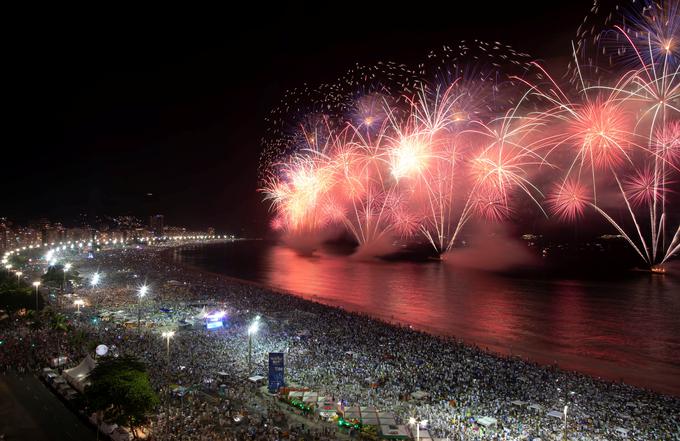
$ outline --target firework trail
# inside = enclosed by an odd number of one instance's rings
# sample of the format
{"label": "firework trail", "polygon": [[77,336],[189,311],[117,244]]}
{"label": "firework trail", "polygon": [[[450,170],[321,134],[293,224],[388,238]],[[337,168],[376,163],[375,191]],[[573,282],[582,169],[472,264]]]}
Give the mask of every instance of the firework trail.
{"label": "firework trail", "polygon": [[[561,216],[573,219],[583,214],[585,206],[590,206],[613,226],[626,240],[648,266],[661,265],[678,251],[680,226],[673,229],[668,203],[673,182],[671,175],[677,172],[677,126],[680,113],[680,78],[678,74],[678,48],[676,43],[680,41],[679,1],[640,2],[619,8],[626,15],[616,24],[614,13],[607,16],[608,29],[598,30],[594,25],[590,33],[601,57],[589,56],[583,37],[575,47],[573,67],[577,77],[578,100],[570,103],[566,95],[555,83],[552,95],[542,92],[538,94],[556,104],[550,112],[554,117],[566,120],[571,133],[556,133],[556,148],[575,148],[575,156],[566,173],[562,187],[551,203]],[[626,216],[616,216],[615,211],[597,200],[598,187],[608,185],[619,192],[618,207],[625,207]],[[592,174],[589,183],[592,201],[587,200],[579,182],[584,172]],[[598,74],[590,84],[581,67],[585,61]],[[613,79],[603,78],[602,72],[618,72]]]}
{"label": "firework trail", "polygon": [[329,228],[342,228],[361,246],[388,240],[426,241],[439,256],[451,251],[470,222],[513,221],[518,200],[528,201],[536,216],[549,216],[556,221],[575,222],[593,215],[605,219],[649,267],[661,265],[680,250],[680,230],[677,210],[672,211],[680,160],[680,1],[630,2],[607,10],[597,1],[577,32],[567,78],[563,84],[527,55],[498,42],[465,41],[433,51],[414,68],[391,62],[353,68],[334,83],[291,90],[270,114],[261,166],[262,189],[273,210],[272,227],[287,234],[318,234]]}

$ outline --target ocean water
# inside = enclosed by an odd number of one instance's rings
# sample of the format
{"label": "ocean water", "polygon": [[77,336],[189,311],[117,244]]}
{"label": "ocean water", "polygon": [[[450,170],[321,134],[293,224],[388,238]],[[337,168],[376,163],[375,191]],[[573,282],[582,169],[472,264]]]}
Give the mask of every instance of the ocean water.
{"label": "ocean water", "polygon": [[361,261],[337,253],[320,251],[312,256],[302,256],[280,244],[264,241],[239,241],[227,244],[178,248],[174,251],[173,259],[199,267],[205,270],[252,281],[293,292],[305,298],[369,314],[386,321],[403,323],[439,335],[453,336],[490,351],[516,355],[544,364],[556,364],[563,368],[613,380],[618,380],[664,393],[680,395],[680,265],[666,275],[627,271],[604,277],[570,277],[546,274],[539,269],[512,275],[503,275],[463,268],[437,261]]}

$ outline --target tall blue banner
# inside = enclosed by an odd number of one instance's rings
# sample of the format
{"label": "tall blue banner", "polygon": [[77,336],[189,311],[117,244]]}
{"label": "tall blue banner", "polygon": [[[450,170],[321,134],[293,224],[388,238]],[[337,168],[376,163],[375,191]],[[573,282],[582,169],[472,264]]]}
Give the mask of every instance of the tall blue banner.
{"label": "tall blue banner", "polygon": [[280,387],[284,386],[284,353],[276,353],[270,352],[269,357],[268,389],[270,393],[274,393],[278,391]]}

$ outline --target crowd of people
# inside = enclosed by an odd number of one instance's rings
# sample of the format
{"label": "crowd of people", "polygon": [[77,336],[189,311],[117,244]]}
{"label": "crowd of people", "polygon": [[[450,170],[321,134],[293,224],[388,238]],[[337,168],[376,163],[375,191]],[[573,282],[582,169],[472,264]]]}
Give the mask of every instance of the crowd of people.
{"label": "crowd of people", "polygon": [[[310,415],[297,415],[246,380],[253,375],[267,376],[267,357],[270,352],[285,352],[286,383],[308,387],[346,406],[369,406],[395,414],[399,424],[408,425],[409,419],[427,420],[421,430],[433,437],[451,440],[478,440],[562,439],[577,440],[680,440],[680,399],[625,385],[535,364],[520,358],[488,353],[471,345],[401,327],[219,275],[192,270],[174,261],[172,249],[152,247],[102,252],[93,259],[79,261],[76,266],[86,281],[95,271],[102,274],[101,283],[94,288],[86,283],[74,293],[87,303],[78,314],[74,307],[65,306],[74,328],[85,332],[92,341],[110,346],[115,353],[135,355],[148,364],[153,386],[162,400],[151,426],[153,439],[242,440],[314,439],[319,440],[346,438],[350,433]],[[45,329],[18,326],[0,351],[0,365],[36,370],[56,353],[68,355],[75,364],[88,350]],[[208,330],[204,324],[205,314],[224,310],[224,327]],[[248,328],[258,315],[260,328],[252,340],[252,356],[248,358]],[[167,347],[161,331],[176,330]],[[139,299],[139,286],[149,286],[148,295]],[[481,417],[491,417],[496,424],[480,425]]]}

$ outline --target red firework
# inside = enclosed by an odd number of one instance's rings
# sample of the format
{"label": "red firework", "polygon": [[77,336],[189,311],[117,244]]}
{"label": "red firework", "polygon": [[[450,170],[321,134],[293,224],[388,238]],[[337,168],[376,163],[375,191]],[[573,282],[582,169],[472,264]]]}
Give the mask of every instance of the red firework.
{"label": "red firework", "polygon": [[418,233],[420,225],[420,218],[412,211],[400,205],[391,211],[391,221],[394,231],[402,237],[406,238],[415,236]]}
{"label": "red firework", "polygon": [[590,199],[590,193],[588,189],[578,181],[572,179],[556,186],[554,190],[547,198],[547,203],[554,215],[564,220],[573,221],[583,216],[586,207],[591,204]]}
{"label": "red firework", "polygon": [[275,231],[282,231],[285,229],[286,225],[285,220],[280,216],[275,216],[270,222],[270,227]]}
{"label": "red firework", "polygon": [[675,120],[658,129],[655,135],[656,147],[657,151],[661,157],[669,163],[675,166],[680,166],[680,121]]}
{"label": "red firework", "polygon": [[625,194],[628,200],[635,206],[647,206],[655,201],[660,201],[667,187],[671,183],[662,177],[659,171],[655,172],[650,166],[640,170],[636,170],[624,183]]}
{"label": "red firework", "polygon": [[620,166],[628,157],[631,141],[631,132],[630,121],[623,109],[612,101],[596,100],[592,102],[587,102],[576,109],[571,127],[575,138],[578,142],[579,154],[582,163],[590,162],[594,167],[603,169]]}
{"label": "red firework", "polygon": [[512,211],[505,194],[497,190],[489,189],[491,190],[479,191],[473,198],[476,215],[488,220],[497,222],[508,219],[511,215]]}

